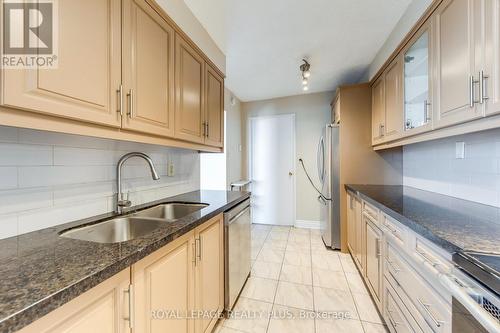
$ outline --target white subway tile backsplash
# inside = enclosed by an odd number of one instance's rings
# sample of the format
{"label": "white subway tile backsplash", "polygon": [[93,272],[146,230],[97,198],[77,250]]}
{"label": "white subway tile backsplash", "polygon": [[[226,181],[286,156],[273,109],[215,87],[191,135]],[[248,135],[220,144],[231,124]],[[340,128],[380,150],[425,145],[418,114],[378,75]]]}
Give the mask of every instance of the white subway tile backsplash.
{"label": "white subway tile backsplash", "polygon": [[18,171],[16,167],[0,167],[0,190],[13,189],[18,187]]}
{"label": "white subway tile backsplash", "polygon": [[[405,146],[403,150],[403,181],[405,185],[456,197],[489,205],[500,207],[500,129],[487,131]],[[465,142],[465,159],[455,159],[455,142]]]}
{"label": "white subway tile backsplash", "polygon": [[[123,190],[130,193],[130,200],[136,205],[199,189],[199,156],[197,152],[188,150],[127,142],[9,127],[0,126],[0,238],[9,237],[112,211],[115,209],[116,177],[116,165],[120,157],[131,151],[139,151],[148,154],[152,159],[161,178],[157,181],[152,180],[149,168],[143,159],[135,158],[129,159],[123,167]],[[173,161],[176,174],[172,177],[166,177],[168,161]]]}
{"label": "white subway tile backsplash", "polygon": [[44,166],[53,164],[53,151],[52,146],[34,145],[10,144],[4,144],[0,144],[0,166],[21,166],[26,165],[31,166],[35,165]]}

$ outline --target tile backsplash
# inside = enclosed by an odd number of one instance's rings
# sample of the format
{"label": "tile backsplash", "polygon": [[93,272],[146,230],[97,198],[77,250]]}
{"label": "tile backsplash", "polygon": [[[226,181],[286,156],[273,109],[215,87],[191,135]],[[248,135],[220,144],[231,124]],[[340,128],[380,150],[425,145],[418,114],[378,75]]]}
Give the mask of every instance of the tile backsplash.
{"label": "tile backsplash", "polygon": [[[493,206],[500,207],[500,129],[486,131],[405,146],[403,150],[403,181],[404,185],[418,188]],[[456,159],[456,142],[465,142],[465,159]]]}
{"label": "tile backsplash", "polygon": [[[144,160],[137,158],[130,159],[123,165],[123,189],[125,193],[129,192],[133,205],[144,203],[165,197],[199,189],[199,154],[195,151],[128,142],[0,126],[0,239],[108,212],[113,211],[116,175],[116,164],[121,156],[132,151],[144,152],[151,157],[161,178],[157,181],[152,180],[149,169]],[[167,177],[167,166],[170,161],[174,166],[174,176]]]}

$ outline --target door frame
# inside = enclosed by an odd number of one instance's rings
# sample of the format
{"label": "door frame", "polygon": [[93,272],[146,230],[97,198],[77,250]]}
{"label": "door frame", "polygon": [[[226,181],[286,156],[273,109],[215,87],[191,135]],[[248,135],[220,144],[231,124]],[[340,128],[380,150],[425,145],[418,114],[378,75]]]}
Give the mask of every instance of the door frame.
{"label": "door frame", "polygon": [[247,140],[248,144],[247,157],[248,164],[247,167],[249,179],[252,180],[253,176],[252,164],[253,160],[252,155],[253,147],[252,126],[257,119],[291,118],[292,122],[292,138],[291,142],[293,155],[292,158],[292,170],[293,174],[292,187],[292,218],[293,220],[291,226],[296,225],[297,217],[296,206],[297,208],[296,201],[297,200],[296,193],[296,174],[297,176],[296,167],[297,152],[296,149],[296,113],[283,113],[285,114],[267,115],[257,115],[248,117],[247,126]]}

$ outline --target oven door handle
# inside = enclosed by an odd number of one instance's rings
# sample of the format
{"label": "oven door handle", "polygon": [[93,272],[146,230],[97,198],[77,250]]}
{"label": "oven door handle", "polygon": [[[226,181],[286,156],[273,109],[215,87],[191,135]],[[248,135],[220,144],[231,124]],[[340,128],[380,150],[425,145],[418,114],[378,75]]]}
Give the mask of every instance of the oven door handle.
{"label": "oven door handle", "polygon": [[455,298],[467,309],[470,313],[484,328],[490,332],[500,332],[500,326],[494,318],[490,315],[474,300],[468,292],[466,288],[461,286],[453,281],[453,276],[443,274],[439,274],[439,279],[441,283],[451,294]]}

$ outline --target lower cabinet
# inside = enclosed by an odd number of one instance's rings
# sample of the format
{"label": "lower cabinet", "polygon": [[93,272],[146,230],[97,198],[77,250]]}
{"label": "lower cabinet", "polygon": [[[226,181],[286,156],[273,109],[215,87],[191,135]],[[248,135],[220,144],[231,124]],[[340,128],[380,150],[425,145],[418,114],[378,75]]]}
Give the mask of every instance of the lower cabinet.
{"label": "lower cabinet", "polygon": [[128,304],[128,294],[130,282],[130,270],[126,269],[76,298],[33,323],[18,331],[18,333],[84,333],[88,332],[111,333],[130,333],[129,323],[126,319],[130,310]]}
{"label": "lower cabinet", "polygon": [[223,215],[220,214],[136,263],[21,330],[17,333],[85,333],[89,332],[110,333],[200,333],[211,332],[223,310],[224,292]]}
{"label": "lower cabinet", "polygon": [[364,271],[364,262],[363,258],[364,246],[363,238],[362,215],[362,207],[361,202],[353,193],[348,193],[347,205],[348,205],[347,209],[348,239],[348,247],[360,271]]}
{"label": "lower cabinet", "polygon": [[366,281],[374,297],[374,299],[380,307],[381,301],[382,268],[381,242],[382,244],[382,233],[371,218],[364,214],[363,217],[363,221],[366,243],[365,253],[366,257],[366,266],[365,270],[366,274]]}

